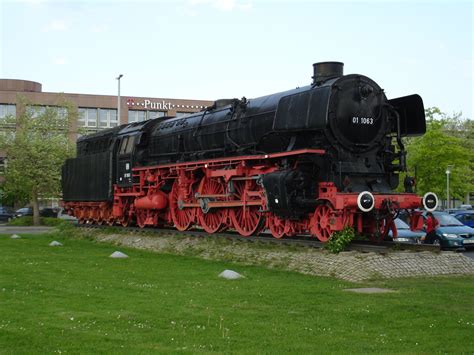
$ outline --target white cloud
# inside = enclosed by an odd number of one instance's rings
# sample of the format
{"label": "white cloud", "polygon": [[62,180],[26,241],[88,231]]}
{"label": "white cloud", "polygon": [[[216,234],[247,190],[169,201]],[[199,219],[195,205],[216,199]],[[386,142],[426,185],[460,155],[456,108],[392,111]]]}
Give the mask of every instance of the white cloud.
{"label": "white cloud", "polygon": [[64,57],[60,56],[59,57],[55,57],[53,60],[53,64],[58,65],[62,65],[66,64],[66,61]]}
{"label": "white cloud", "polygon": [[211,6],[219,10],[224,11],[242,10],[244,11],[252,9],[252,4],[251,0],[243,0],[245,1],[237,0],[189,0],[189,4],[193,6],[206,5]]}
{"label": "white cloud", "polygon": [[23,3],[29,5],[37,6],[38,5],[42,5],[46,3],[48,1],[46,0],[21,0],[17,2]]}
{"label": "white cloud", "polygon": [[44,31],[48,32],[51,31],[64,31],[68,29],[68,27],[66,23],[62,20],[53,20],[45,26]]}
{"label": "white cloud", "polygon": [[92,33],[101,33],[105,32],[109,30],[109,26],[105,24],[99,24],[97,25],[92,25],[90,29]]}

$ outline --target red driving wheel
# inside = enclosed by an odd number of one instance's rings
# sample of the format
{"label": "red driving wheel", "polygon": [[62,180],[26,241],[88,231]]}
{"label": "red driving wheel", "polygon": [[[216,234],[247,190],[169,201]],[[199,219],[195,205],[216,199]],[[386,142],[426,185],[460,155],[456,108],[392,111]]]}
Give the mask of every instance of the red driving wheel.
{"label": "red driving wheel", "polygon": [[[228,213],[226,208],[214,208],[203,211],[203,208],[199,208],[197,213],[199,222],[202,227],[205,231],[209,233],[213,233],[221,231],[226,228],[226,224]],[[225,186],[222,182],[217,179],[211,179],[204,177],[199,187],[198,191],[200,195],[223,195],[225,192]],[[214,198],[205,198],[208,201]]]}
{"label": "red driving wheel", "polygon": [[174,225],[179,231],[183,231],[187,230],[191,227],[194,222],[195,218],[195,208],[184,208],[179,206],[180,202],[183,202],[183,194],[179,186],[178,181],[175,181],[172,188],[169,199],[170,211],[171,215]]}
{"label": "red driving wheel", "polygon": [[312,235],[319,239],[321,242],[325,242],[329,239],[332,234],[332,231],[330,227],[331,217],[333,210],[329,205],[318,205],[313,216],[311,219],[311,225],[310,230]]}
{"label": "red driving wheel", "polygon": [[260,187],[256,184],[254,180],[242,180],[240,181],[234,181],[234,194],[235,200],[241,201],[245,204],[243,206],[230,209],[229,216],[233,226],[238,233],[243,236],[249,236],[258,234],[264,228],[264,219],[260,211],[261,205],[246,205],[250,202],[260,201],[262,199],[254,193],[260,190]]}

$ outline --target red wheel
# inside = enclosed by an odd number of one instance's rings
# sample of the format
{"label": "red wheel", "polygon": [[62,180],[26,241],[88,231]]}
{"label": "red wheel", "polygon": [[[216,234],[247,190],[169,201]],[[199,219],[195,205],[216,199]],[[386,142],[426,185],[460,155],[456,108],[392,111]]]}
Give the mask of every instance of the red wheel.
{"label": "red wheel", "polygon": [[[226,208],[216,208],[210,209],[205,213],[201,207],[197,213],[199,222],[203,229],[207,232],[212,234],[216,232],[221,231],[226,228],[226,224],[228,213]],[[203,178],[198,190],[200,195],[218,195],[225,193],[225,185],[218,180],[214,179]]]}
{"label": "red wheel", "polygon": [[100,225],[102,225],[103,224],[102,213],[101,209],[98,207],[93,207],[92,209],[92,213],[93,223]]}
{"label": "red wheel", "polygon": [[85,222],[84,209],[82,207],[78,207],[74,212],[75,212],[75,216],[78,220],[78,223],[81,224],[85,224],[86,220]]}
{"label": "red wheel", "polygon": [[190,228],[195,220],[195,216],[196,212],[195,208],[186,208],[180,207],[180,203],[182,203],[184,197],[179,187],[177,180],[173,185],[170,195],[169,201],[170,209],[171,216],[175,227],[180,231],[184,231]]}
{"label": "red wheel", "polygon": [[108,211],[107,207],[99,207],[99,215],[97,223],[100,225],[107,223],[108,215]]}
{"label": "red wheel", "polygon": [[113,226],[115,222],[115,220],[113,216],[112,215],[111,213],[110,216],[107,221],[107,223],[109,226]]}
{"label": "red wheel", "polygon": [[316,209],[314,214],[310,222],[311,227],[310,228],[311,234],[317,238],[322,242],[326,242],[330,237],[332,233],[330,226],[330,220],[333,210],[330,206],[326,205],[319,205]]}
{"label": "red wheel", "polygon": [[122,202],[123,210],[122,214],[123,213],[121,217],[117,219],[117,223],[123,226],[123,227],[127,227],[131,225],[132,221],[132,217],[129,212],[130,212],[130,202],[128,198],[123,198]]}
{"label": "red wheel", "polygon": [[83,216],[85,223],[92,224],[92,218],[91,208],[89,207],[84,207],[83,212]]}
{"label": "red wheel", "polygon": [[370,233],[369,238],[372,242],[379,243],[385,239],[388,235],[391,230],[392,232],[392,236],[393,240],[397,240],[398,232],[395,224],[393,218],[389,217],[383,219],[378,221],[378,224],[376,220],[375,223],[375,233]]}
{"label": "red wheel", "polygon": [[137,209],[136,212],[136,221],[137,225],[141,228],[144,228],[146,224],[147,214],[147,210],[139,209]]}
{"label": "red wheel", "polygon": [[100,217],[103,224],[113,225],[114,221],[110,207],[106,206],[101,209]]}
{"label": "red wheel", "polygon": [[130,218],[129,220],[128,216],[123,216],[125,217],[120,218],[118,221],[119,224],[124,227],[128,227],[130,223]]}
{"label": "red wheel", "polygon": [[258,234],[264,228],[264,219],[262,215],[259,211],[261,205],[245,205],[249,202],[262,200],[260,196],[256,196],[255,192],[259,192],[260,188],[256,184],[254,180],[248,180],[244,181],[234,181],[235,199],[243,202],[245,206],[230,209],[229,215],[233,225],[237,232],[243,236],[249,236]]}
{"label": "red wheel", "polygon": [[278,217],[274,215],[271,215],[268,219],[268,226],[271,232],[272,236],[278,239],[279,239],[287,235],[288,231],[286,220],[283,220]]}

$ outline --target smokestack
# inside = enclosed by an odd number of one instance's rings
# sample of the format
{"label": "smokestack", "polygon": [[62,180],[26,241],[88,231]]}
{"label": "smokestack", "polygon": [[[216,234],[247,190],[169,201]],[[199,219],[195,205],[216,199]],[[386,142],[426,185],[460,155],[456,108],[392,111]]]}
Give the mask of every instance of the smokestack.
{"label": "smokestack", "polygon": [[313,70],[314,74],[313,79],[313,85],[319,85],[328,80],[334,78],[338,77],[343,76],[343,68],[344,64],[341,62],[319,62],[313,64]]}

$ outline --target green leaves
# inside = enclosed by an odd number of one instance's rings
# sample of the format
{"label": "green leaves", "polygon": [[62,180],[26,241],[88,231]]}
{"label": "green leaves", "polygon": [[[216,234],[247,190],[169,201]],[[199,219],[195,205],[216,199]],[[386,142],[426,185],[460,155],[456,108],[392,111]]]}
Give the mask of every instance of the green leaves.
{"label": "green leaves", "polygon": [[426,109],[427,123],[427,131],[425,136],[409,139],[406,146],[407,150],[408,174],[414,176],[416,169],[417,185],[417,193],[423,194],[429,191],[435,192],[439,196],[446,196],[446,168],[450,166],[450,194],[461,200],[469,192],[473,190],[474,182],[474,125],[472,120],[460,118],[460,113],[450,117],[441,112],[437,107]]}
{"label": "green leaves", "polygon": [[350,227],[345,227],[342,231],[334,232],[324,246],[325,249],[331,252],[336,254],[344,250],[351,242],[354,239],[355,235],[354,229]]}
{"label": "green leaves", "polygon": [[0,136],[0,148],[6,152],[7,159],[4,189],[6,194],[10,196],[16,201],[24,202],[33,200],[35,196],[44,197],[60,197],[60,190],[61,166],[66,158],[73,156],[76,144],[69,139],[69,135],[76,129],[77,111],[70,103],[64,103],[56,107],[39,108],[31,105],[25,100],[21,99],[21,113],[17,118],[7,117],[2,124],[10,129]]}

